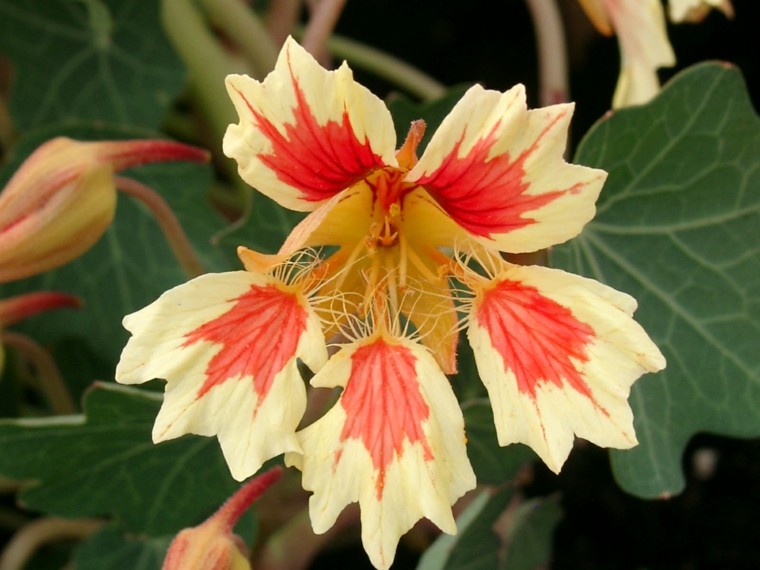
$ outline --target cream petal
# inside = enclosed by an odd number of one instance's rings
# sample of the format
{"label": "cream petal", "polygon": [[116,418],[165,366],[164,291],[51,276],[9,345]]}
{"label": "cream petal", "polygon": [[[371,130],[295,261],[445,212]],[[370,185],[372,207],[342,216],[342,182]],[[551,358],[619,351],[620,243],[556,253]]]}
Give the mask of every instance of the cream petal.
{"label": "cream petal", "polygon": [[646,103],[659,92],[658,68],[675,65],[675,55],[668,39],[663,8],[660,0],[606,0],[605,5],[611,22],[619,41],[621,57],[621,73],[613,99],[613,107],[617,108]]}
{"label": "cream petal", "polygon": [[607,175],[603,171],[566,163],[563,158],[569,122],[573,111],[572,105],[557,105],[529,111],[526,106],[524,89],[520,84],[504,93],[484,89],[476,85],[467,92],[436,131],[420,161],[407,175],[407,181],[423,186],[457,223],[487,246],[511,253],[535,251],[567,240],[577,235],[595,213],[595,202]]}
{"label": "cream petal", "polygon": [[733,10],[733,6],[730,0],[669,0],[668,5],[670,19],[674,22],[699,22],[714,8],[722,11],[727,17],[732,18],[734,14]]}
{"label": "cream petal", "polygon": [[362,539],[364,546],[375,568],[389,568],[393,560],[399,538],[424,516],[446,532],[455,533],[456,529],[450,505],[475,485],[475,477],[467,457],[462,413],[447,380],[428,351],[420,345],[406,339],[377,335],[348,346],[335,355],[311,381],[315,387],[345,387],[340,399],[325,416],[298,434],[304,454],[286,453],[286,463],[298,466],[303,472],[303,488],[314,492],[310,502],[310,515],[315,532],[322,533],[329,529],[347,504],[358,501],[361,509]]}
{"label": "cream petal", "polygon": [[335,71],[326,71],[300,46],[289,37],[284,46],[273,71],[262,83],[241,74],[227,77],[227,87],[241,122],[229,126],[223,144],[225,154],[237,161],[241,177],[249,184],[287,208],[302,211],[312,211],[322,203],[366,176],[372,170],[388,165],[395,166],[395,132],[390,114],[382,101],[353,80],[352,72],[345,64]]}
{"label": "cream petal", "polygon": [[630,297],[595,281],[548,268],[505,265],[503,272],[477,292],[470,317],[468,337],[473,348],[479,373],[489,393],[493,409],[499,442],[503,445],[519,442],[530,445],[553,471],[558,472],[570,452],[575,435],[604,447],[627,448],[636,445],[631,410],[627,402],[631,384],[643,374],[663,369],[666,361],[640,325],[630,318],[636,304]]}
{"label": "cream petal", "polygon": [[116,372],[117,382],[135,385],[158,377],[167,380],[164,402],[155,423],[153,437],[156,442],[174,438],[189,433],[218,437],[233,477],[241,480],[255,473],[266,460],[283,452],[301,449],[294,433],[306,407],[305,388],[297,367],[298,358],[315,370],[326,362],[327,354],[319,321],[302,295],[284,289],[270,277],[243,271],[204,275],[168,291],[152,304],[124,318],[124,326],[133,334],[122,353]]}

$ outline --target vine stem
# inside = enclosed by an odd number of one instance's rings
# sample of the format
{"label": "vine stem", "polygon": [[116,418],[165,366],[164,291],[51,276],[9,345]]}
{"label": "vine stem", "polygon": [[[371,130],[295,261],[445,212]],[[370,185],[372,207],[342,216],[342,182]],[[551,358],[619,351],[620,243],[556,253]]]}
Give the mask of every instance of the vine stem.
{"label": "vine stem", "polygon": [[45,517],[32,521],[16,532],[7,544],[0,558],[0,570],[22,570],[27,562],[40,547],[48,543],[61,540],[78,539],[84,539],[104,525],[105,521],[94,519],[67,520],[54,517]]}
{"label": "vine stem", "polygon": [[37,370],[43,392],[50,403],[52,411],[57,415],[67,415],[77,413],[77,407],[49,351],[28,336],[16,332],[4,331],[0,336],[0,340],[4,345],[14,348],[20,352],[34,365]]}
{"label": "vine stem", "polygon": [[555,0],[525,0],[533,21],[536,39],[539,67],[540,101],[541,106],[545,106],[565,102],[569,99],[567,52],[565,36],[561,16]]}
{"label": "vine stem", "polygon": [[169,205],[161,196],[148,186],[130,178],[115,176],[115,182],[117,189],[135,198],[144,204],[152,213],[164,234],[172,251],[182,267],[189,277],[196,277],[205,273],[205,269],[196,254],[187,236]]}
{"label": "vine stem", "polygon": [[239,73],[244,71],[241,61],[235,62],[230,54],[225,51],[208,26],[203,16],[191,0],[162,0],[161,5],[162,22],[168,38],[187,67],[193,96],[203,116],[211,130],[213,141],[207,147],[213,149],[218,163],[232,179],[237,173],[231,162],[221,155],[222,139],[229,123],[236,122],[237,116],[226,92],[225,77],[231,73]]}
{"label": "vine stem", "polygon": [[265,19],[267,28],[275,44],[279,47],[283,45],[288,35],[291,35],[298,21],[299,13],[301,6],[301,0],[270,0]]}
{"label": "vine stem", "polygon": [[202,5],[212,23],[220,28],[234,43],[239,49],[253,68],[255,78],[262,79],[273,69],[278,55],[278,48],[265,25],[252,8],[246,3],[239,0],[202,0]]}
{"label": "vine stem", "polygon": [[359,42],[334,34],[328,41],[328,49],[335,56],[341,59],[345,59],[358,68],[362,68],[424,100],[433,100],[442,97],[446,91],[446,87],[430,76],[402,60]]}
{"label": "vine stem", "polygon": [[302,46],[324,65],[329,65],[328,41],[341,14],[347,0],[317,0],[312,3],[311,15],[303,33]]}

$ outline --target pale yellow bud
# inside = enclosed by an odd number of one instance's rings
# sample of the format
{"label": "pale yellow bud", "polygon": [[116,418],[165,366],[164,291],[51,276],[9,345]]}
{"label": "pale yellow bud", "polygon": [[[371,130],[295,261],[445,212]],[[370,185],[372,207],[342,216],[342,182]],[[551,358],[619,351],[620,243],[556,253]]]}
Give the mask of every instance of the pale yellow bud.
{"label": "pale yellow bud", "polygon": [[171,543],[161,570],[252,570],[247,557],[245,544],[240,538],[232,533],[234,525],[255,499],[280,477],[282,471],[280,467],[276,467],[253,479],[242,487],[215,513],[199,526],[182,530]]}
{"label": "pale yellow bud", "polygon": [[76,258],[89,249],[107,229],[114,217],[116,205],[116,193],[115,172],[130,167],[153,162],[182,160],[205,161],[208,155],[200,149],[169,141],[148,140],[81,142],[61,137],[45,142],[31,154],[10,180],[0,196],[0,283],[18,279],[56,268]]}

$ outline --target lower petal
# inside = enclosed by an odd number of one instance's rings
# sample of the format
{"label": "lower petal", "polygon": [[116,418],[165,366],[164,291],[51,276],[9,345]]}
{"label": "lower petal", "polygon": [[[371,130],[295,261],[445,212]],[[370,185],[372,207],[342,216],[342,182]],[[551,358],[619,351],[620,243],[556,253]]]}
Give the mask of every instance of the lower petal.
{"label": "lower petal", "polygon": [[549,268],[505,265],[501,274],[477,291],[470,317],[468,337],[473,347],[478,370],[491,399],[500,445],[519,442],[530,445],[553,471],[559,472],[571,449],[575,434],[604,447],[629,448],[636,444],[631,410],[627,402],[631,384],[645,372],[652,372],[665,368],[664,358],[642,328],[631,318],[636,303],[632,298],[592,280]]}
{"label": "lower petal", "polygon": [[298,357],[315,370],[326,361],[326,351],[319,323],[302,295],[285,289],[270,277],[244,271],[227,273],[204,275],[165,293],[154,303],[124,319],[124,326],[133,333],[116,369],[116,381],[127,384],[141,383],[158,377],[167,380],[164,402],[155,423],[152,437],[158,442],[186,434],[217,435],[233,477],[242,480],[257,471],[266,460],[283,452],[300,449],[294,433],[306,407],[305,388],[297,367]]}
{"label": "lower petal", "polygon": [[315,387],[346,386],[339,400],[324,417],[299,433],[303,454],[286,454],[286,463],[297,465],[303,472],[303,488],[315,492],[310,501],[310,514],[315,532],[322,533],[329,529],[346,505],[358,501],[361,509],[362,541],[372,563],[378,568],[388,568],[393,561],[399,537],[425,516],[447,533],[454,533],[456,529],[450,505],[475,485],[475,477],[466,455],[463,416],[448,382],[427,349],[406,339],[376,335],[344,348],[311,380]]}

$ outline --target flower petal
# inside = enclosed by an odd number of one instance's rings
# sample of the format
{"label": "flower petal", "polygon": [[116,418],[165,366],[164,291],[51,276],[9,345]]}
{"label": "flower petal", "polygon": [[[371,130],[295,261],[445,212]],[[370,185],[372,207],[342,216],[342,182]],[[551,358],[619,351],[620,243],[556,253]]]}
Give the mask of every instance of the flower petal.
{"label": "flower petal", "polygon": [[425,516],[447,533],[456,532],[450,505],[475,485],[475,477],[466,454],[463,416],[449,383],[427,350],[410,340],[376,335],[341,349],[311,381],[317,387],[345,386],[340,399],[325,416],[298,434],[304,454],[286,453],[286,463],[298,466],[303,472],[303,487],[314,492],[310,500],[310,515],[315,532],[322,533],[329,529],[347,504],[358,501],[361,509],[362,541],[371,561],[378,568],[387,568],[392,564],[399,537]]}
{"label": "flower petal", "polygon": [[636,444],[631,411],[627,401],[631,384],[643,373],[657,371],[665,366],[664,358],[640,326],[631,317],[636,305],[632,298],[592,280],[548,268],[505,265],[504,272],[478,292],[474,302],[468,331],[480,376],[488,390],[494,412],[498,438],[501,445],[518,442],[530,445],[553,471],[558,472],[571,450],[574,434],[605,447],[628,448]]}
{"label": "flower petal", "polygon": [[675,55],[668,39],[664,12],[660,0],[616,0],[605,2],[611,23],[617,34],[620,46],[621,62],[621,72],[613,99],[613,107],[618,108],[646,103],[659,92],[658,68],[675,65]]}
{"label": "flower petal", "polygon": [[247,76],[231,75],[227,78],[228,91],[240,118],[240,124],[229,126],[224,139],[224,153],[238,162],[240,176],[249,184],[287,208],[302,211],[311,211],[320,204],[364,177],[372,170],[388,165],[395,166],[395,132],[390,114],[381,100],[353,80],[352,72],[345,64],[335,71],[327,72],[297,43],[289,37],[283,48],[273,72],[261,83]]}
{"label": "flower petal", "polygon": [[431,140],[423,156],[407,177],[408,182],[423,185],[454,220],[473,235],[499,250],[514,253],[533,251],[563,242],[577,235],[594,214],[594,204],[606,176],[604,171],[568,164],[563,159],[568,126],[573,110],[572,105],[558,105],[527,111],[523,86],[519,85],[504,93],[484,89],[476,85],[468,91],[443,122]]}
{"label": "flower petal", "polygon": [[156,378],[167,379],[165,398],[154,427],[153,439],[157,442],[187,434],[217,435],[233,477],[240,480],[256,472],[264,461],[283,452],[301,449],[294,433],[306,407],[305,388],[297,367],[297,357],[316,370],[328,359],[318,320],[301,295],[285,289],[271,278],[243,271],[218,274],[207,274],[164,293],[157,301],[124,319],[124,325],[133,335],[124,350],[116,371],[116,381],[127,384],[141,383]]}
{"label": "flower petal", "polygon": [[668,4],[670,20],[674,22],[700,22],[706,17],[712,8],[722,11],[726,17],[733,18],[734,12],[731,0],[669,0]]}

